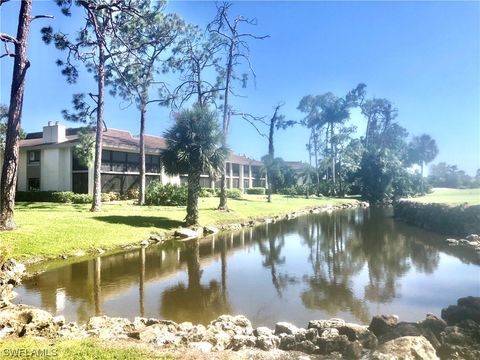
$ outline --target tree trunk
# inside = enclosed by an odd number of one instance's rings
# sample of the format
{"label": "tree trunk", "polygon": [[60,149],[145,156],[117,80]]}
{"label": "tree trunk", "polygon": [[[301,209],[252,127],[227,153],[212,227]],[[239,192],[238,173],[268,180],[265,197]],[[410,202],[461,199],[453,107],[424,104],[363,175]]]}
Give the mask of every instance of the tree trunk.
{"label": "tree trunk", "polygon": [[332,166],[332,195],[336,195],[336,168],[335,170],[336,164],[336,150],[334,144],[334,125],[332,122],[330,125],[330,142],[331,146]]}
{"label": "tree trunk", "polygon": [[28,39],[30,23],[32,0],[23,0],[20,7],[15,50],[15,56],[12,79],[10,99],[3,165],[1,179],[0,202],[0,231],[5,230],[12,230],[16,228],[14,217],[15,195],[17,181],[17,177],[19,150],[19,136],[21,121],[26,72],[29,66],[27,55]]}
{"label": "tree trunk", "polygon": [[105,78],[105,51],[103,43],[100,39],[98,42],[99,54],[99,59],[97,77],[98,75],[98,99],[97,110],[96,133],[95,155],[94,168],[94,187],[93,200],[91,210],[92,212],[101,211],[101,174],[102,152],[103,141],[104,123],[104,112]]}
{"label": "tree trunk", "polygon": [[319,171],[318,164],[318,143],[317,134],[315,129],[313,129],[313,134],[314,150],[315,166],[317,181],[317,188],[319,191],[320,181]]}
{"label": "tree trunk", "polygon": [[187,226],[196,225],[198,224],[199,211],[198,208],[198,201],[200,189],[200,183],[201,173],[195,169],[188,174],[188,190],[187,209],[187,213],[185,221]]}
{"label": "tree trunk", "polygon": [[[223,132],[222,145],[226,147],[227,143],[228,134],[230,118],[229,99],[230,85],[233,63],[232,65],[233,57],[233,51],[234,43],[235,42],[231,41],[228,57],[226,72],[226,83],[224,95],[223,123]],[[220,201],[218,209],[221,210],[228,210],[227,200],[226,185],[226,177],[225,170],[221,177],[220,192]],[[226,166],[223,167],[226,169]]]}
{"label": "tree trunk", "polygon": [[140,110],[141,114],[140,121],[140,177],[139,196],[138,201],[141,206],[145,204],[145,195],[146,179],[145,148],[145,132],[146,110],[146,103],[143,99]]}

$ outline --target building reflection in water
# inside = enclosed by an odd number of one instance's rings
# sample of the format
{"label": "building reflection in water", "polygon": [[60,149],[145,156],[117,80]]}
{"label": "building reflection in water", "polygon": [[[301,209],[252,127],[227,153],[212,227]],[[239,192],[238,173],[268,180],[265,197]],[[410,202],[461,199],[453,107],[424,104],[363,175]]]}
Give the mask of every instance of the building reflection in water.
{"label": "building reflection in water", "polygon": [[[438,245],[439,236],[394,222],[383,209],[358,209],[299,217],[292,220],[245,228],[238,232],[212,236],[199,241],[173,242],[93,259],[51,270],[27,280],[19,290],[19,301],[40,306],[54,313],[62,313],[70,320],[86,321],[91,315],[155,316],[180,322],[207,323],[223,313],[237,313],[239,308],[248,316],[256,317],[261,307],[279,305],[277,317],[298,313],[305,317],[332,316],[347,314],[356,321],[367,322],[379,305],[394,303],[410,291],[401,284],[409,273],[430,275],[441,285],[441,279],[434,277],[441,263],[441,253],[456,257],[457,267],[477,266],[468,264],[479,260],[473,254]],[[254,289],[254,293],[242,294],[244,288]]]}

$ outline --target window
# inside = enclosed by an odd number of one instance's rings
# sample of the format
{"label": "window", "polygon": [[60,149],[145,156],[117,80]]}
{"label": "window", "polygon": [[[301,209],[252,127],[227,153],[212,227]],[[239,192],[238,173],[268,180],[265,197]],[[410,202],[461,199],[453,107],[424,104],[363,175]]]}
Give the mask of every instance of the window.
{"label": "window", "polygon": [[75,154],[75,152],[73,152],[72,163],[72,170],[75,171],[83,171],[88,170],[88,167],[83,164],[80,160]]}
{"label": "window", "polygon": [[240,185],[239,180],[238,178],[233,178],[235,179],[231,179],[233,180],[232,185],[233,188],[237,188],[241,187],[238,185]]}
{"label": "window", "polygon": [[188,183],[188,176],[180,176],[180,185],[182,186],[186,186]]}
{"label": "window", "polygon": [[244,177],[249,177],[249,165],[243,165],[244,171]]}
{"label": "window", "polygon": [[232,164],[233,177],[234,176],[239,176],[240,174],[240,165],[238,164]]}
{"label": "window", "polygon": [[28,181],[28,187],[29,191],[39,191],[40,189],[40,179],[38,178],[29,178]]}
{"label": "window", "polygon": [[28,151],[28,163],[31,164],[38,164],[40,161],[40,151],[38,150],[34,150],[36,151]]}
{"label": "window", "polygon": [[211,179],[208,177],[201,177],[200,180],[200,186],[203,188],[210,188],[211,186]]}
{"label": "window", "polygon": [[226,176],[230,176],[231,163],[226,163]]}
{"label": "window", "polygon": [[244,180],[244,188],[249,188],[249,180]]}

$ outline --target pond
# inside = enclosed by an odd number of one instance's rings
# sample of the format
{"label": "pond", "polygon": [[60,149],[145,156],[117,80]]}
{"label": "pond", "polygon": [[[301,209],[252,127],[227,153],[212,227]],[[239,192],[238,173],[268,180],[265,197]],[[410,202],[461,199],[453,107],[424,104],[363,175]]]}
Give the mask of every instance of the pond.
{"label": "pond", "polygon": [[442,307],[455,303],[458,298],[469,295],[480,296],[480,268],[477,254],[469,250],[443,245],[445,237],[394,221],[390,209],[376,208],[358,208],[303,216],[273,224],[264,224],[237,232],[208,237],[199,241],[173,242],[96,258],[49,270],[27,280],[16,290],[19,295],[15,301],[39,307],[58,315],[63,314],[68,321],[86,322],[89,317],[102,314],[132,318],[136,316],[151,317],[205,324],[222,314],[242,314],[248,317],[255,326],[272,326],[279,321],[287,321],[303,327],[309,320],[339,317],[352,322],[368,324],[374,314],[397,314],[404,321],[416,321],[424,318],[426,313],[440,314]]}

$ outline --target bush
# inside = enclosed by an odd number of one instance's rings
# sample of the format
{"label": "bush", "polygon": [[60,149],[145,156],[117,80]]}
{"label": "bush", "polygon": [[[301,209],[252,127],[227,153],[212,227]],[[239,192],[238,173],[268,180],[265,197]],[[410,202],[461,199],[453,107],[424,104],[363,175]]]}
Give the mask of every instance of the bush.
{"label": "bush", "polygon": [[212,197],[216,196],[216,189],[208,188],[201,188],[199,196],[202,197]]}
{"label": "bush", "polygon": [[264,187],[251,187],[253,188],[249,188],[245,189],[246,193],[246,194],[257,195],[265,195],[266,193],[266,188]]}
{"label": "bush", "polygon": [[135,187],[128,190],[127,191],[124,195],[126,195],[126,199],[131,200],[135,200],[139,198],[139,188]]}
{"label": "bush", "polygon": [[72,203],[77,204],[87,204],[92,202],[93,201],[93,197],[91,195],[85,194],[75,194],[75,192],[72,196]]}
{"label": "bush", "polygon": [[227,189],[226,193],[228,198],[237,199],[243,198],[242,197],[242,191],[239,189],[235,188],[233,189]]}
{"label": "bush", "polygon": [[118,192],[110,192],[106,193],[102,193],[101,195],[101,198],[102,202],[107,202],[121,200],[122,198],[121,194]]}
{"label": "bush", "polygon": [[187,203],[187,187],[169,184],[164,185],[158,181],[154,181],[149,184],[146,190],[145,197],[145,203],[148,205],[177,206],[185,206]]}
{"label": "bush", "polygon": [[51,195],[51,201],[53,202],[64,203],[68,203],[72,202],[72,196],[75,194],[72,192],[52,192]]}
{"label": "bush", "polygon": [[0,242],[0,269],[4,263],[10,258],[12,254],[12,250],[10,246],[5,244],[1,244]]}

